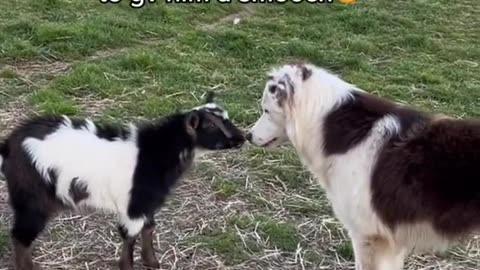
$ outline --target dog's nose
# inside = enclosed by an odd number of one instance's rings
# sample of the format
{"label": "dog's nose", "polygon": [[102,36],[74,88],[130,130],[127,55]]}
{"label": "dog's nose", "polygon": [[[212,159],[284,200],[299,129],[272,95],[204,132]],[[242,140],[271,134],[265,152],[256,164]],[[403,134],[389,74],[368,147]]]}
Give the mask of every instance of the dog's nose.
{"label": "dog's nose", "polygon": [[250,143],[252,139],[252,134],[250,132],[246,134],[245,137]]}

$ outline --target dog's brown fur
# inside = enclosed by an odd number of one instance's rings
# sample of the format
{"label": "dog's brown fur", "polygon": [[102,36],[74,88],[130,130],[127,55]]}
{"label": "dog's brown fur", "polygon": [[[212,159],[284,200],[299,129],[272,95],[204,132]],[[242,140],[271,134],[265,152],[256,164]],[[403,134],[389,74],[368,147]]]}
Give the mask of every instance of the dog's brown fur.
{"label": "dog's brown fur", "polygon": [[382,219],[392,230],[398,225],[426,222],[432,224],[437,233],[452,238],[465,234],[480,227],[480,144],[480,120],[457,120],[442,114],[430,115],[405,106],[401,106],[366,93],[355,93],[354,98],[330,113],[326,119],[324,128],[325,136],[325,145],[324,150],[327,155],[344,153],[364,140],[368,135],[374,123],[386,115],[396,116],[401,124],[399,134],[389,139],[379,154],[372,178],[371,188],[372,192],[372,204]]}

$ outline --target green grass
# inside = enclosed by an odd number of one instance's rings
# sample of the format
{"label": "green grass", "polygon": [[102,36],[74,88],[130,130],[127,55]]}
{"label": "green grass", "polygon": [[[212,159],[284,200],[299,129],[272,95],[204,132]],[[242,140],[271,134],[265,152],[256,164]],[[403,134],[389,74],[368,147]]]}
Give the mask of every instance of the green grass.
{"label": "green grass", "polygon": [[230,231],[222,232],[218,231],[210,232],[208,234],[197,236],[195,239],[191,239],[196,243],[198,243],[207,248],[210,249],[223,258],[229,265],[233,265],[244,261],[248,259],[250,254],[249,251],[258,250],[258,248],[255,242],[251,240],[246,240],[245,243],[241,240],[240,236],[237,235],[235,231],[231,230]]}
{"label": "green grass", "polygon": [[0,78],[9,79],[13,79],[17,78],[17,75],[15,71],[9,68],[5,68],[1,70],[0,71]]}
{"label": "green grass", "polygon": [[298,238],[295,226],[291,224],[285,223],[281,223],[273,221],[267,221],[263,223],[260,223],[260,230],[264,233],[268,240],[273,246],[286,251],[295,251],[299,242],[299,238]]}
{"label": "green grass", "polygon": [[343,259],[348,260],[350,261],[354,259],[354,253],[352,245],[350,242],[345,242],[343,243],[337,247],[336,253],[338,253]]}
{"label": "green grass", "polygon": [[[197,243],[211,250],[222,257],[228,265],[234,265],[246,261],[251,256],[258,255],[260,251],[266,248],[278,249],[283,252],[294,252],[301,241],[294,225],[290,223],[277,221],[268,217],[260,216],[251,219],[239,216],[240,217],[234,217],[229,220],[225,229],[219,230],[208,231],[189,240]],[[262,239],[257,239],[250,234],[255,230]]]}
{"label": "green grass", "polygon": [[[356,5],[326,4],[245,5],[241,4],[173,5],[157,1],[140,9],[132,9],[125,0],[116,5],[103,5],[99,1],[41,0],[0,1],[0,116],[14,120],[19,107],[34,113],[57,113],[82,116],[93,116],[106,121],[128,120],[141,118],[152,119],[173,111],[198,105],[203,94],[212,89],[219,95],[219,102],[227,108],[232,119],[241,126],[248,127],[256,120],[266,72],[272,67],[292,59],[304,59],[338,73],[343,78],[370,92],[426,110],[466,117],[480,117],[480,12],[480,2],[476,0],[419,0],[405,1],[359,0]],[[342,228],[335,219],[327,199],[290,147],[269,151],[248,147],[241,151],[207,157],[188,178],[194,179],[182,186],[158,221],[164,233],[158,239],[169,239],[160,245],[169,269],[174,260],[179,269],[218,268],[223,264],[238,269],[261,267],[265,269],[300,269],[301,260],[307,269],[348,269],[352,267],[352,249]],[[448,258],[458,269],[478,269],[480,262],[471,250],[463,249]],[[433,257],[414,257],[407,269],[434,266],[437,259]],[[80,255],[75,265],[83,266],[91,255]],[[168,252],[175,242],[178,262]],[[0,132],[11,125],[0,118]],[[196,250],[195,258],[178,250]],[[234,26],[232,19],[237,12],[242,19]],[[46,242],[43,250],[60,250]],[[92,269],[108,269],[112,266],[91,265]],[[0,255],[0,268],[9,260]],[[183,236],[189,241],[176,242]],[[0,229],[0,251],[3,240]]]}
{"label": "green grass", "polygon": [[245,217],[239,217],[231,219],[229,222],[231,226],[237,226],[241,229],[251,229],[249,230],[257,229],[260,235],[266,243],[266,246],[273,248],[278,248],[284,251],[288,251],[292,252],[296,250],[300,242],[299,236],[295,226],[290,223],[286,222],[282,222],[263,216],[257,216],[252,219]]}
{"label": "green grass", "polygon": [[[220,86],[220,92],[226,92],[225,100],[239,121],[250,124],[256,113],[246,113],[244,104],[253,109],[251,100],[259,97],[259,91],[251,91],[261,87],[261,76],[256,76],[271,64],[276,64],[287,58],[304,58],[340,73],[363,88],[427,108],[453,113],[461,110],[471,115],[479,115],[473,104],[464,104],[479,98],[477,68],[464,64],[479,58],[480,50],[475,44],[479,35],[464,29],[461,15],[468,12],[446,1],[441,1],[391,4],[384,1],[369,1],[350,7],[339,5],[299,5],[273,6],[266,8],[257,8],[255,15],[247,19],[238,27],[222,25],[213,30],[203,30],[202,26],[213,22],[224,15],[238,11],[242,5],[224,5],[198,12],[186,6],[181,8],[157,4],[135,11],[123,4],[115,7],[93,3],[81,4],[59,0],[52,4],[34,4],[30,1],[23,0],[8,4],[13,6],[5,13],[1,24],[0,57],[7,61],[49,58],[63,60],[81,59],[98,51],[128,46],[133,49],[104,61],[75,65],[70,73],[55,79],[44,90],[63,92],[75,96],[93,93],[102,97],[115,95],[134,89],[147,92],[137,102],[143,105],[128,109],[133,113],[152,117],[178,106],[188,106],[194,103],[190,94],[171,102],[157,97],[183,91],[199,94],[211,87]],[[310,14],[308,20],[303,19],[302,13]],[[22,16],[14,16],[14,11],[21,12]]]}
{"label": "green grass", "polygon": [[240,186],[234,182],[230,181],[227,179],[219,179],[214,183],[213,190],[217,192],[222,196],[228,198],[238,193]]}
{"label": "green grass", "polygon": [[78,113],[78,110],[73,102],[69,99],[62,93],[57,91],[42,91],[34,94],[31,100],[37,107],[37,109],[43,113],[52,114],[57,114],[74,115]]}

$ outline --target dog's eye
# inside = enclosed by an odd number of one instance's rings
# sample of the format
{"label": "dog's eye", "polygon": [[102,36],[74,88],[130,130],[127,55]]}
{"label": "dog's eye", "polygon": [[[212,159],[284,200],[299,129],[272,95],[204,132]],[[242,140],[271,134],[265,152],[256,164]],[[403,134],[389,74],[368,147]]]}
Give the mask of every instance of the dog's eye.
{"label": "dog's eye", "polygon": [[264,113],[268,114],[269,112],[269,110],[265,109],[264,108]]}
{"label": "dog's eye", "polygon": [[269,86],[269,91],[272,95],[273,94],[276,92],[277,88],[277,86],[273,85],[271,86]]}

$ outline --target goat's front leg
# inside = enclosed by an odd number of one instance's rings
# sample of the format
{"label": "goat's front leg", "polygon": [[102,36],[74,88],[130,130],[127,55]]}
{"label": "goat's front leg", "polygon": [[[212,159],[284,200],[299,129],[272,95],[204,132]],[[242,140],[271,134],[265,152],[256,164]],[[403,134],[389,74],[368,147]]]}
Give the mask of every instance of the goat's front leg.
{"label": "goat's front leg", "polygon": [[139,233],[143,227],[145,222],[144,219],[137,219],[133,220],[126,217],[122,217],[121,224],[119,227],[119,233],[123,240],[122,246],[122,250],[120,255],[119,264],[119,270],[133,270],[133,253],[136,240]]}
{"label": "goat's front leg", "polygon": [[388,240],[380,236],[366,236],[352,235],[353,249],[354,247],[355,262],[356,270],[402,270],[406,253],[405,250],[394,247],[388,241]]}
{"label": "goat's front leg", "polygon": [[133,270],[133,253],[134,247],[136,240],[136,235],[135,237],[131,237],[127,236],[128,237],[123,238],[122,249],[119,262],[119,269],[122,270]]}
{"label": "goat's front leg", "polygon": [[147,216],[147,219],[143,228],[142,229],[141,233],[142,245],[141,256],[143,263],[143,265],[149,268],[154,269],[159,269],[160,265],[155,255],[155,251],[153,245],[153,234],[155,227],[154,213]]}

